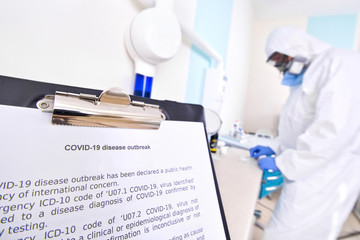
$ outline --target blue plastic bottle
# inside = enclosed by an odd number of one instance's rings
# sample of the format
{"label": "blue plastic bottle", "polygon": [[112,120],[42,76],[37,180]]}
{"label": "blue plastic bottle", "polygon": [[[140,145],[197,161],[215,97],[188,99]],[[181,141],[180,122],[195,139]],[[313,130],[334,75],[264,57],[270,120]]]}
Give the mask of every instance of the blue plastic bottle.
{"label": "blue plastic bottle", "polygon": [[135,81],[134,94],[136,96],[138,96],[150,98],[151,96],[152,85],[153,77],[147,76],[142,75],[137,73],[135,77]]}

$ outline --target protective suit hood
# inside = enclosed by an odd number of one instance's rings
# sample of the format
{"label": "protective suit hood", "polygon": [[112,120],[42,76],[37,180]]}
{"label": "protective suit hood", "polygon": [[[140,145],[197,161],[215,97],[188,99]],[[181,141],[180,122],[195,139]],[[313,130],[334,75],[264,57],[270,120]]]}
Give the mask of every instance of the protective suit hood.
{"label": "protective suit hood", "polygon": [[269,36],[266,44],[265,51],[268,58],[272,53],[277,52],[293,57],[298,56],[305,57],[308,61],[312,61],[317,55],[331,47],[331,45],[321,41],[309,35],[302,30],[294,27],[279,27],[272,31]]}

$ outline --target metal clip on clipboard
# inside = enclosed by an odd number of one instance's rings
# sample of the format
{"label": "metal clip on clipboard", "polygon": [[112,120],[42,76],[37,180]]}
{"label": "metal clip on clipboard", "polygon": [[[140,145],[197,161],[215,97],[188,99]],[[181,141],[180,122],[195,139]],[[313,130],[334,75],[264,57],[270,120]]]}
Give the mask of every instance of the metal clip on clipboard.
{"label": "metal clip on clipboard", "polygon": [[52,119],[53,124],[80,126],[103,127],[150,129],[158,129],[162,120],[165,120],[165,116],[158,105],[149,104],[142,102],[132,101],[127,93],[123,90],[119,88],[112,88],[102,92],[98,98],[96,95],[84,94],[76,94],[56,91],[55,95],[47,95],[41,100],[37,101],[37,108],[47,112],[53,112]]}

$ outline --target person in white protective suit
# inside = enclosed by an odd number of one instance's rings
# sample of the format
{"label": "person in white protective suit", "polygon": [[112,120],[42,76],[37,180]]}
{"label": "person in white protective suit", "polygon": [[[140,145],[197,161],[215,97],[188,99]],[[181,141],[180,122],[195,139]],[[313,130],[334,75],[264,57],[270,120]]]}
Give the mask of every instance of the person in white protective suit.
{"label": "person in white protective suit", "polygon": [[276,144],[269,146],[257,146],[249,150],[252,157],[259,158],[258,163],[263,170],[267,169],[280,170],[286,179],[271,219],[264,231],[264,240],[331,240],[337,238],[345,221],[351,212],[360,193],[360,53],[354,51],[336,48],[319,40],[307,34],[302,30],[290,27],[281,27],[276,29],[269,35],[266,46],[266,53],[268,57],[268,62],[284,73],[283,85],[290,86],[290,94],[280,116],[278,131],[278,136],[275,140]]}

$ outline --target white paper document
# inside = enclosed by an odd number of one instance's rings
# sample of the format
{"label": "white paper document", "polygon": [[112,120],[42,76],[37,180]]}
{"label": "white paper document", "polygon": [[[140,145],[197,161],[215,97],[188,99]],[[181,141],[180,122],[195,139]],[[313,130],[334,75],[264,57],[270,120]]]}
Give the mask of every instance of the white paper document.
{"label": "white paper document", "polygon": [[225,232],[214,181],[203,123],[193,122],[163,121],[159,130],[101,128],[79,127],[54,125],[50,123],[51,114],[34,109],[4,106],[0,105],[0,240],[24,239],[41,240],[47,239],[80,240],[100,239],[117,240],[129,239],[176,240],[188,239],[200,240],[204,239],[215,240],[227,239]]}

